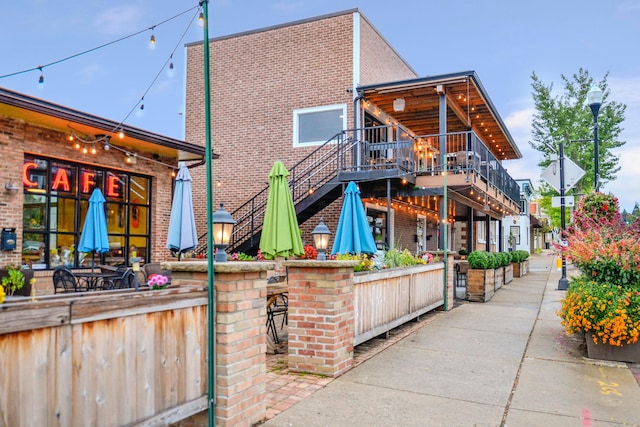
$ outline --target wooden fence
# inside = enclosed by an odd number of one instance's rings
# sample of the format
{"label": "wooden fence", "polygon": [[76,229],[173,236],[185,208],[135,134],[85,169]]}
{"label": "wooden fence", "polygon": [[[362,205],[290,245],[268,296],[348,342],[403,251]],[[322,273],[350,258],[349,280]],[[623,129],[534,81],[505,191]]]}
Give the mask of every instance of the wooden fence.
{"label": "wooden fence", "polygon": [[358,274],[354,276],[355,345],[360,344],[440,306],[444,304],[444,262],[432,264],[386,270],[372,273]]}
{"label": "wooden fence", "polygon": [[91,292],[91,299],[83,295],[45,298],[36,301],[0,305],[0,427],[39,426],[79,426],[166,425],[207,409],[207,369],[206,362],[207,294],[204,288],[184,287],[134,293],[126,292]]}

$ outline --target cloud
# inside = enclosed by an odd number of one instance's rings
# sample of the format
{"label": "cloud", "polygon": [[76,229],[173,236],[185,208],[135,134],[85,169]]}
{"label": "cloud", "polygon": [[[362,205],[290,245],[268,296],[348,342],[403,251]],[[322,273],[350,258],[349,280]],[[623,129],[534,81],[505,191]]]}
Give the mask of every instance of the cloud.
{"label": "cloud", "polygon": [[94,21],[95,25],[99,32],[109,35],[118,35],[140,29],[143,25],[139,19],[146,14],[144,12],[139,6],[133,5],[124,5],[111,8],[98,15]]}

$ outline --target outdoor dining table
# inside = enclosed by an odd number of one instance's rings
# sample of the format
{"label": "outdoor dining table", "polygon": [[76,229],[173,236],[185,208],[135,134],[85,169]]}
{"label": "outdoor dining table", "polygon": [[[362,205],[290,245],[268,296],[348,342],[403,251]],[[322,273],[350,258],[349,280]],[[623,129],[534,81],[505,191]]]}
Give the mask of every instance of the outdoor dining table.
{"label": "outdoor dining table", "polygon": [[108,289],[112,285],[113,281],[120,276],[114,272],[107,272],[97,271],[95,272],[75,272],[74,274],[78,280],[82,280],[87,286],[80,286],[80,283],[78,283],[78,288],[86,287],[87,290],[95,290]]}

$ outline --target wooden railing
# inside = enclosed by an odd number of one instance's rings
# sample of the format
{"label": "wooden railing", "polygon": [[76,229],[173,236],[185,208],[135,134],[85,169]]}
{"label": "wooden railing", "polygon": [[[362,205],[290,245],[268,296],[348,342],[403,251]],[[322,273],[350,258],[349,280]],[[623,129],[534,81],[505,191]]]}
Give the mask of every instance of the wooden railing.
{"label": "wooden railing", "polygon": [[355,346],[388,331],[444,304],[444,274],[445,263],[440,263],[361,274],[354,276]]}
{"label": "wooden railing", "polygon": [[111,291],[95,292],[63,297],[59,295],[32,301],[0,305],[0,426],[118,426],[138,424],[166,425],[207,409],[207,368],[206,364],[207,332],[207,294],[205,289],[186,286],[162,291],[132,292]]}

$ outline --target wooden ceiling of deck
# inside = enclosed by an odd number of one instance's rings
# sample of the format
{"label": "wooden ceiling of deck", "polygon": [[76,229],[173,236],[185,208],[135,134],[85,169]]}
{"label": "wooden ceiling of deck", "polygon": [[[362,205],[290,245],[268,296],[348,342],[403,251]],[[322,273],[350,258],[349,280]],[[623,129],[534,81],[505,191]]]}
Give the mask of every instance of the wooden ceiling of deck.
{"label": "wooden ceiling of deck", "polygon": [[[483,97],[473,81],[468,78],[457,82],[443,83],[447,99],[447,129],[448,133],[473,130],[484,142],[497,158],[501,160],[520,158],[519,151],[512,145],[508,135],[508,131],[504,129],[494,115],[489,104]],[[439,95],[436,90],[437,82],[431,82],[422,84],[408,85],[404,87],[392,88],[369,89],[364,92],[364,98],[418,136],[439,134]],[[406,101],[404,111],[394,111],[393,104],[396,98],[402,98]]]}

